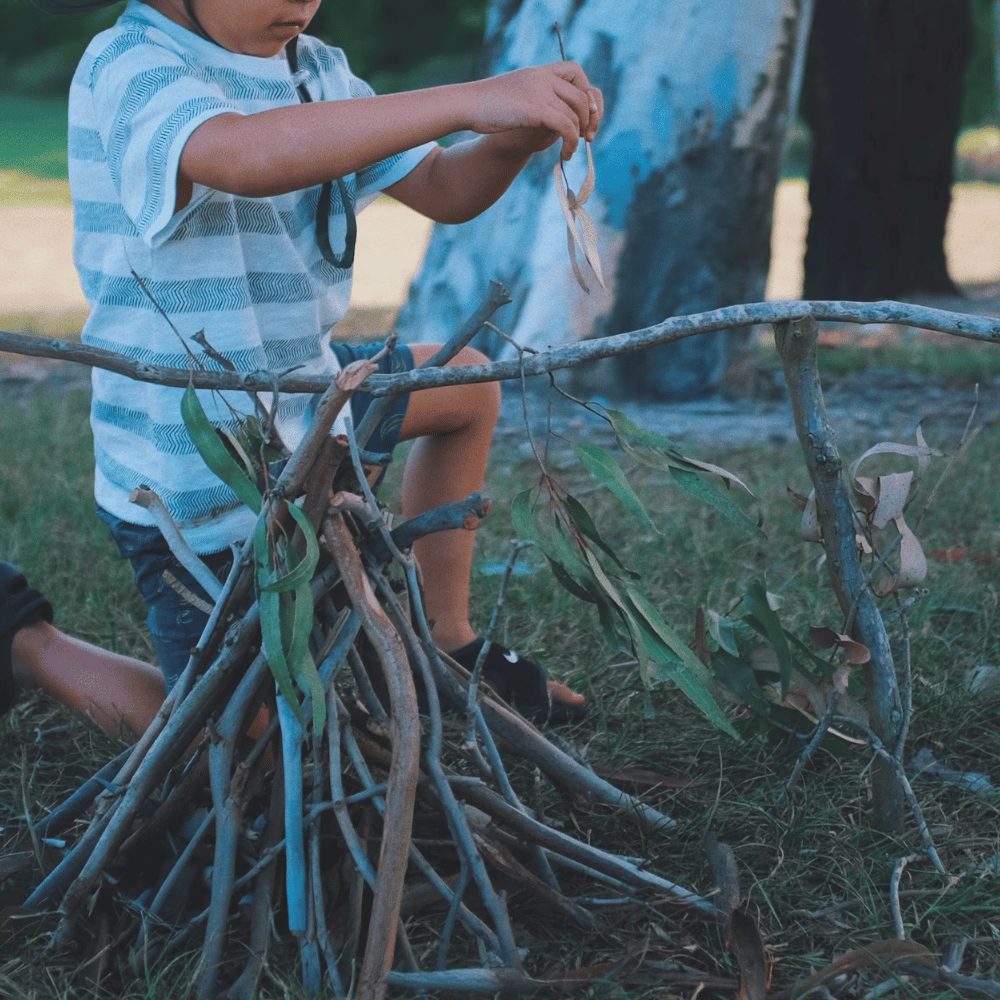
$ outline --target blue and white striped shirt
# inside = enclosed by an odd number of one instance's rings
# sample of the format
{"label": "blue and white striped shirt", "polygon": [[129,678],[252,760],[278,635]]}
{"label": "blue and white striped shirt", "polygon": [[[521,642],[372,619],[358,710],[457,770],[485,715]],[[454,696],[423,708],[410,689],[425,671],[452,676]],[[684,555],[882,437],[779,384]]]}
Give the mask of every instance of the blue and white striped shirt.
{"label": "blue and white striped shirt", "polygon": [[[201,123],[222,113],[249,114],[298,103],[295,83],[304,83],[315,101],[370,96],[371,89],[351,73],[342,51],[305,35],[298,42],[299,70],[294,82],[286,60],[231,53],[192,33],[138,0],[131,1],[114,27],[94,37],[76,72],[70,92],[69,165],[75,224],[74,259],[92,311],[83,332],[83,342],[151,364],[188,368],[190,359],[171,322],[192,352],[203,354],[191,337],[203,330],[210,345],[242,371],[297,369],[298,373],[334,375],[338,365],[326,345],[330,329],[346,314],[352,274],[325,262],[316,243],[317,187],[268,198],[239,197],[196,185],[189,205],[175,212],[178,165],[185,142]],[[182,390],[143,383],[94,368],[91,420],[96,454],[95,493],[99,505],[126,522],[151,525],[151,516],[128,500],[134,488],[146,484],[160,495],[195,551],[217,552],[248,534],[254,517],[204,464],[186,433],[179,413]],[[356,212],[413,169],[433,147],[433,143],[380,162],[344,179]],[[290,448],[301,439],[316,399],[292,394],[279,402],[277,427]],[[253,412],[247,394],[198,392],[212,423],[232,427],[230,406],[240,413]],[[329,237],[335,250],[342,248],[346,226],[344,207],[334,186]],[[206,356],[206,368],[220,368]]]}

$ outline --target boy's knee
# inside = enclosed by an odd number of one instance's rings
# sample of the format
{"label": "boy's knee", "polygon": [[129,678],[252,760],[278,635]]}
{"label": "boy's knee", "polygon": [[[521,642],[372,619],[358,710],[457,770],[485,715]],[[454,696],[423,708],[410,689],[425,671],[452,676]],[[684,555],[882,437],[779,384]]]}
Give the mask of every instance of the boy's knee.
{"label": "boy's knee", "polygon": [[[475,413],[480,417],[495,423],[499,413],[501,397],[501,388],[498,380],[489,382],[471,383],[464,387],[474,398]],[[491,363],[491,359],[480,350],[470,347],[465,347],[456,356],[450,364],[466,367],[487,364]]]}

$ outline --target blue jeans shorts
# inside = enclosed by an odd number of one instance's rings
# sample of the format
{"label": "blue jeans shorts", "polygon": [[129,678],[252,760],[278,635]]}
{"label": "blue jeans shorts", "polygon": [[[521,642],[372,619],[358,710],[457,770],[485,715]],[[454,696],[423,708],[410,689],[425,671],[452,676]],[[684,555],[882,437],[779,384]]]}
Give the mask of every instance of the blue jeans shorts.
{"label": "blue jeans shorts", "polygon": [[[201,602],[210,603],[210,598],[188,571],[177,561],[158,528],[130,524],[97,507],[97,515],[108,527],[122,557],[131,561],[134,580],[147,607],[147,622],[167,691],[174,686],[187,664],[192,649],[200,638],[208,619],[207,612],[189,601],[181,589],[191,592]],[[386,413],[366,445],[366,452],[390,455],[398,442],[408,396],[394,397],[392,408]],[[379,372],[387,374],[413,369],[413,356],[409,348],[401,345],[380,362]],[[342,366],[361,358],[370,357],[381,348],[381,344],[366,345],[334,344],[333,349]],[[227,551],[199,557],[220,580],[224,580],[232,565],[232,552]],[[351,398],[352,421],[358,425],[375,398],[360,391]]]}

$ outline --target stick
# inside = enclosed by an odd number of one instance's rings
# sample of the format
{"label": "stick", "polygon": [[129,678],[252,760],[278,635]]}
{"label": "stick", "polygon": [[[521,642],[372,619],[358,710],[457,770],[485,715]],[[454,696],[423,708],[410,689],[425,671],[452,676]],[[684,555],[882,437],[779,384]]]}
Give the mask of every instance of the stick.
{"label": "stick", "polygon": [[378,867],[378,877],[369,923],[369,933],[356,995],[362,1000],[381,1000],[386,990],[385,978],[393,961],[412,822],[420,757],[420,732],[415,691],[402,642],[385,613],[374,597],[342,515],[335,514],[325,518],[323,536],[339,569],[352,606],[358,611],[367,637],[378,652],[383,668],[390,699],[390,728],[392,736],[393,755],[386,798],[386,826],[393,836],[383,836]]}
{"label": "stick", "polygon": [[[976,316],[888,300],[876,302],[826,301],[785,301],[738,305],[669,319],[641,329],[540,352],[525,361],[525,375],[535,375],[677,341],[703,333],[806,319],[844,323],[873,324],[895,323],[987,343],[1000,343],[1000,319]],[[261,391],[317,394],[329,386],[328,377],[288,374],[275,379],[272,372],[239,373],[201,371],[144,364],[111,352],[74,342],[0,331],[0,351],[75,362],[116,372],[130,378],[168,386]],[[520,378],[520,362],[515,360],[454,368],[421,369],[395,375],[372,375],[365,383],[364,390],[376,396],[395,395],[429,387]]]}

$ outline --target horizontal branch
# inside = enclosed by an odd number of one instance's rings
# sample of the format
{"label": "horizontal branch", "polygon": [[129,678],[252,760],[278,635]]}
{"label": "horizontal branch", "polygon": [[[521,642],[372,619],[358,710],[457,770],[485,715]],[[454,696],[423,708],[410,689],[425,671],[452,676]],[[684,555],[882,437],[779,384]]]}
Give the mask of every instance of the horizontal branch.
{"label": "horizontal branch", "polygon": [[[391,375],[371,374],[364,384],[364,389],[376,396],[389,396],[429,387],[519,378],[522,374],[535,375],[686,339],[700,334],[806,318],[863,325],[892,323],[954,335],[961,338],[1000,345],[1000,319],[959,313],[901,302],[781,301],[730,306],[697,314],[670,318],[648,328],[565,345],[516,360],[446,369],[427,368]],[[69,341],[0,331],[0,351],[68,361],[99,367],[138,380],[170,386],[226,390],[279,391],[287,393],[316,393],[326,391],[330,379],[320,376],[281,375],[267,371],[236,373],[221,371],[198,371],[145,364],[112,352]]]}

